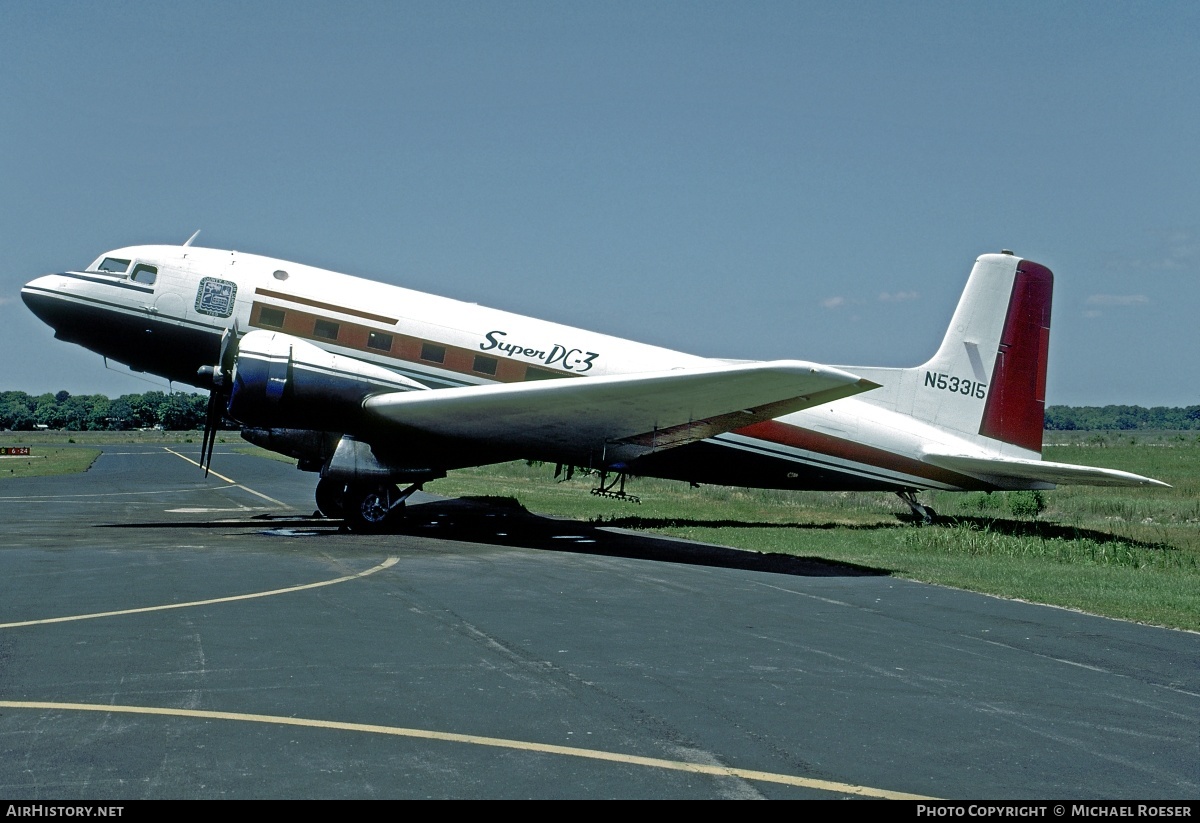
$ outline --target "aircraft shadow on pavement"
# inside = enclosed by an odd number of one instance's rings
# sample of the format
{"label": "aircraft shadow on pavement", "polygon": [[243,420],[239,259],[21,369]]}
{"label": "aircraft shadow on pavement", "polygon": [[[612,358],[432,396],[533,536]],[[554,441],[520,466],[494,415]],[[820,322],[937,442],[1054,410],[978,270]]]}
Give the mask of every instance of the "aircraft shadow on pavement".
{"label": "aircraft shadow on pavement", "polygon": [[[626,531],[617,523],[594,524],[533,514],[512,498],[490,497],[464,497],[407,505],[405,518],[389,531],[389,535],[422,537],[454,542],[465,542],[594,555],[805,576],[830,577],[887,576],[890,570],[810,557],[762,553]],[[139,522],[99,524],[101,528],[159,529],[253,529],[261,533],[314,538],[359,537],[348,532],[340,520],[325,518],[314,512],[311,516],[264,514],[237,520]],[[758,525],[729,521],[730,526]]]}

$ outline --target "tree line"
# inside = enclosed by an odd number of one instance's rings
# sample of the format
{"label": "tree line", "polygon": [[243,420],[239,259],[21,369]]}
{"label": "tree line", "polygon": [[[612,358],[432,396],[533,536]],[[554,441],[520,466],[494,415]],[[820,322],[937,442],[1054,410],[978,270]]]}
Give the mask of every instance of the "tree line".
{"label": "tree line", "polygon": [[27,431],[44,428],[74,431],[113,431],[147,429],[158,427],[171,431],[203,428],[208,400],[207,394],[166,393],[159,391],[123,395],[113,400],[98,394],[76,396],[64,391],[33,396],[21,391],[0,392],[0,429]]}
{"label": "tree line", "polygon": [[1080,407],[1062,406],[1048,406],[1045,411],[1044,429],[1062,431],[1071,430],[1088,431],[1111,430],[1200,430],[1200,405],[1181,407],[1146,407],[1121,405],[1110,405],[1101,407],[1089,406]]}
{"label": "tree line", "polygon": [[[101,395],[71,395],[67,390],[33,396],[20,391],[0,392],[0,429],[27,431],[43,428],[82,431],[107,430],[112,431],[146,429],[160,427],[171,431],[203,428],[208,398],[206,394],[152,391],[141,394],[127,394],[114,399]],[[1045,408],[1045,430],[1200,430],[1200,405],[1184,407],[1145,407],[1121,405],[1075,407],[1056,405]]]}

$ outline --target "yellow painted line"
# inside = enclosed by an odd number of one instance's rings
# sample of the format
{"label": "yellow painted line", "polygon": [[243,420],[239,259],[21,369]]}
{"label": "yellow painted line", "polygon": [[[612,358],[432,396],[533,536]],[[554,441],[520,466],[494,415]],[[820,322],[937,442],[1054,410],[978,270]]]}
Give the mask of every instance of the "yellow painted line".
{"label": "yellow painted line", "polygon": [[340,730],[467,744],[574,757],[722,777],[732,777],[753,781],[773,783],[836,793],[888,799],[909,800],[931,800],[937,798],[856,785],[776,773],[624,754],[620,753],[507,739],[369,724],[353,723],[268,715],[169,708],[118,705],[0,700],[0,708],[98,712],[185,717]]}
{"label": "yellow painted line", "polygon": [[[198,467],[202,468],[201,464],[197,461],[172,449],[167,447],[163,447],[165,451],[182,459]],[[210,469],[208,473],[224,481],[233,485],[239,485],[236,481]]]}
{"label": "yellow painted line", "polygon": [[[215,471],[210,468],[208,473],[236,487],[244,490],[278,506],[285,509],[292,509],[289,505],[248,487]],[[163,447],[165,451],[178,457],[198,467],[202,467],[200,463],[185,455],[167,447]]]}
{"label": "yellow painted line", "polygon": [[187,608],[238,601],[284,594],[323,587],[358,579],[389,568],[398,562],[398,557],[389,557],[382,563],[365,571],[330,580],[266,591],[190,602],[169,604],[97,613],[50,618],[0,624],[0,629],[12,628],[109,617],[175,609]]}

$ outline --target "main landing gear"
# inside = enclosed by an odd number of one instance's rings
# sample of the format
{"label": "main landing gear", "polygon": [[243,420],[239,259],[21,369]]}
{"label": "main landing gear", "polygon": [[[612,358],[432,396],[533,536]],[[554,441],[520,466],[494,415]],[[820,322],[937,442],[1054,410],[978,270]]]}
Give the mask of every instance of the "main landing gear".
{"label": "main landing gear", "polygon": [[928,525],[934,523],[937,517],[936,513],[932,508],[919,503],[916,498],[916,492],[907,490],[896,492],[897,496],[909,506],[914,516],[920,519],[923,524]]}
{"label": "main landing gear", "polygon": [[322,478],[317,484],[315,496],[318,510],[325,516],[334,519],[342,518],[350,531],[362,533],[377,533],[385,531],[402,520],[407,499],[422,487],[424,483],[415,483],[402,491],[397,485],[389,483],[358,483],[348,484],[329,478]]}

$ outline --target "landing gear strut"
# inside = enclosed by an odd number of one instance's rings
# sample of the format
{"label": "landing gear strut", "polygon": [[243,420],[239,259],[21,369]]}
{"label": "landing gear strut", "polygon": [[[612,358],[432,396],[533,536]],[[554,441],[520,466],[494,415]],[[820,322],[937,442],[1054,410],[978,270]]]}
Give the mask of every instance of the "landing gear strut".
{"label": "landing gear strut", "polygon": [[395,484],[355,484],[347,487],[343,505],[345,522],[352,532],[373,533],[383,531],[398,507],[402,511],[404,503],[403,499],[397,499],[401,493]]}
{"label": "landing gear strut", "polygon": [[319,511],[327,517],[344,519],[345,524],[351,531],[361,533],[379,533],[402,519],[406,500],[424,484],[416,483],[401,491],[398,486],[388,483],[358,483],[347,485],[328,478],[323,478],[317,483],[316,500]]}
{"label": "landing gear strut", "polygon": [[897,496],[909,506],[914,516],[920,519],[922,523],[928,525],[934,523],[937,517],[936,513],[932,508],[919,503],[916,498],[916,492],[907,490],[896,492]]}

